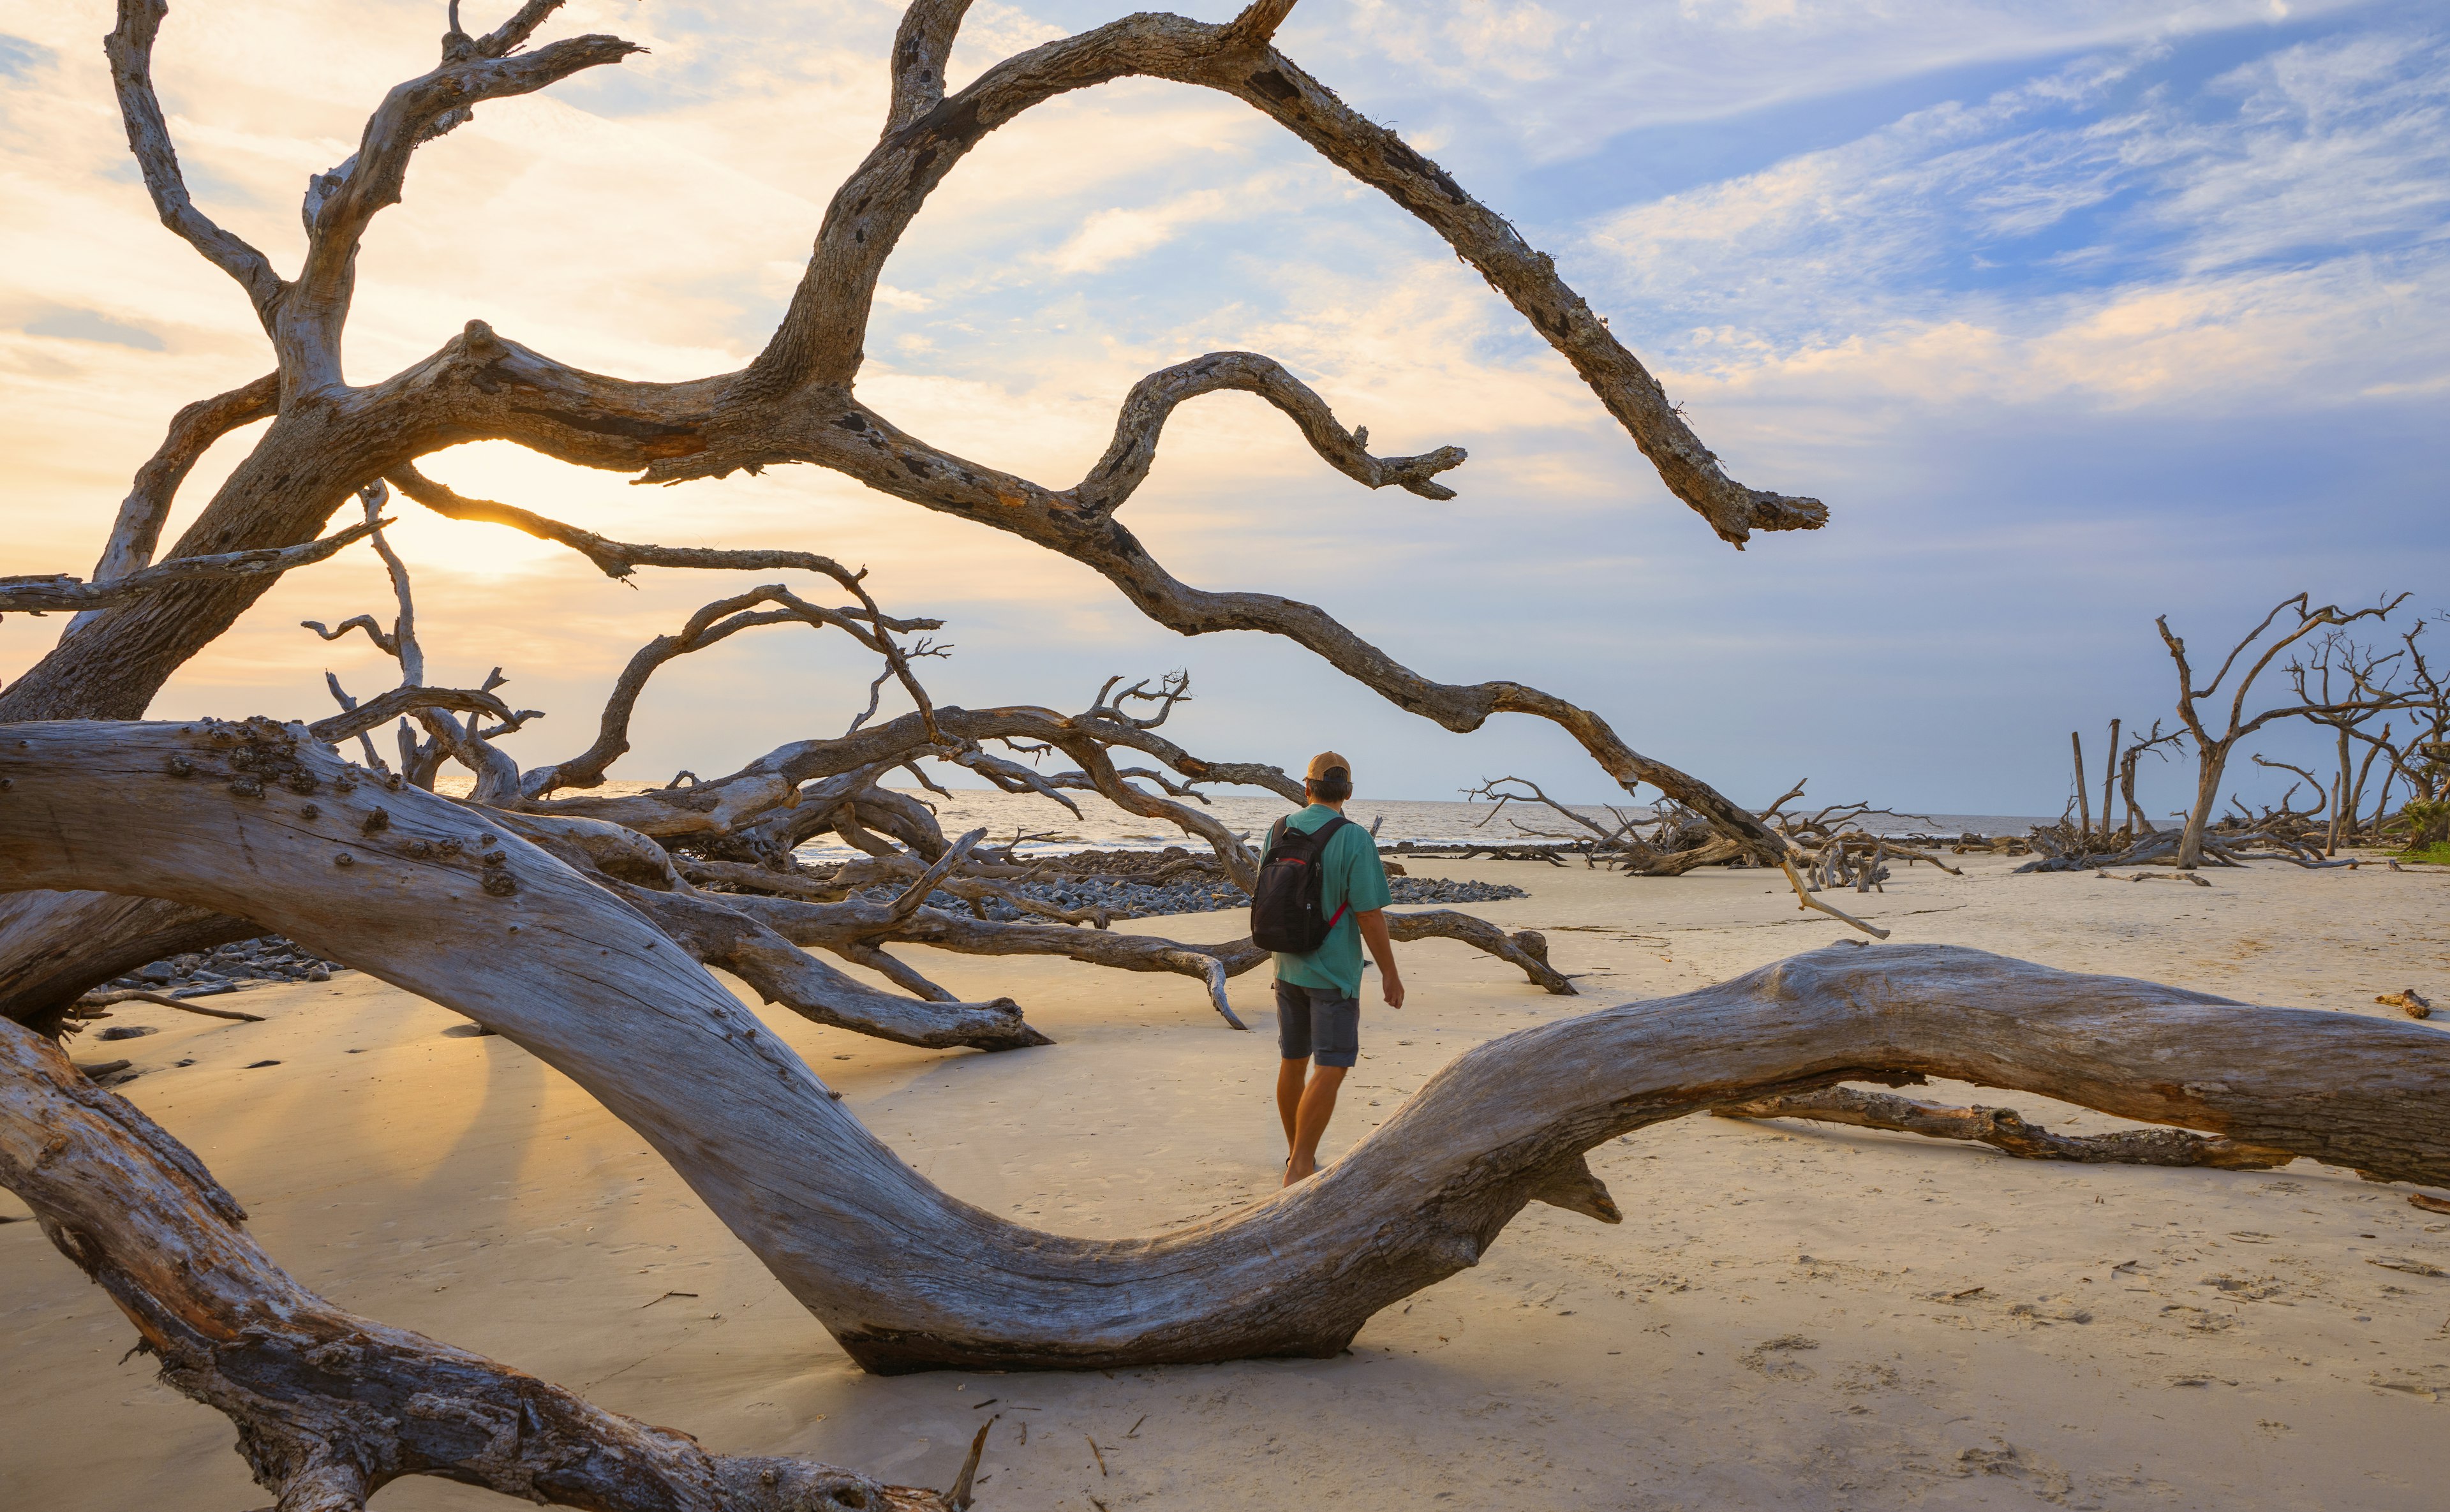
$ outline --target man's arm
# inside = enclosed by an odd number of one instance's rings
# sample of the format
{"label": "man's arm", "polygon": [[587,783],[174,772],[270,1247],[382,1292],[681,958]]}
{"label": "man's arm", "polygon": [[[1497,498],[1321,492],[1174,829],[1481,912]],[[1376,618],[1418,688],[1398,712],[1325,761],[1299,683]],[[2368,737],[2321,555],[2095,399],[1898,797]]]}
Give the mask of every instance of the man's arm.
{"label": "man's arm", "polygon": [[1401,1009],[1405,999],[1405,989],[1396,965],[1391,940],[1382,908],[1372,908],[1354,915],[1361,935],[1380,971],[1384,999],[1390,1008]]}

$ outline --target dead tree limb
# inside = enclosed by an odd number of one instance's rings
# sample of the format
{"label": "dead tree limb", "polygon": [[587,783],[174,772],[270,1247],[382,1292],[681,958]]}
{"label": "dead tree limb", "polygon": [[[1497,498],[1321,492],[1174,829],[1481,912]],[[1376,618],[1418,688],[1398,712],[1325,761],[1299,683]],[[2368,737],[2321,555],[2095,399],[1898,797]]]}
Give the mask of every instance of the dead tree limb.
{"label": "dead tree limb", "polygon": [[1392,940],[1410,942],[1431,938],[1455,940],[1500,958],[1520,968],[1530,980],[1552,995],[1571,996],[1577,993],[1571,979],[1549,964],[1546,938],[1535,931],[1508,932],[1485,920],[1449,910],[1427,910],[1400,913],[1389,910],[1384,916]]}
{"label": "dead tree limb", "polygon": [[0,577],[0,612],[89,611],[122,605],[174,584],[257,577],[273,578],[293,570],[325,560],[348,545],[374,533],[378,522],[354,525],[301,546],[174,557],[153,566],[134,569],[104,581],[86,583],[67,574],[39,574]]}
{"label": "dead tree limb", "polygon": [[156,992],[138,989],[122,989],[97,994],[90,994],[78,999],[74,1009],[80,1018],[108,1017],[95,1012],[124,1001],[140,1001],[198,1016],[231,1021],[249,1022],[265,1022],[263,1017],[200,1003]]}
{"label": "dead tree limb", "polygon": [[816,1509],[948,1507],[934,1492],[884,1484],[852,1470],[794,1459],[709,1455],[688,1435],[607,1412],[560,1388],[483,1357],[347,1312],[298,1284],[243,1231],[244,1212],[185,1148],[123,1097],[93,1085],[47,1039],[0,1020],[0,1180],[29,1205],[55,1247],[108,1294],[159,1362],[164,1384],[233,1421],[240,1453],[283,1512],[359,1512],[380,1487],[404,1476],[435,1475],[538,1503],[616,1512],[811,1512]]}
{"label": "dead tree limb", "polygon": [[317,739],[332,745],[374,729],[410,713],[430,709],[452,709],[492,716],[502,721],[507,728],[515,728],[528,719],[540,717],[537,710],[515,711],[487,690],[402,686],[306,727]]}
{"label": "dead tree limb", "polygon": [[2296,1158],[2289,1151],[2244,1144],[2175,1129],[2134,1130],[2091,1136],[2058,1135],[2027,1121],[2012,1109],[1977,1106],[1959,1108],[1841,1086],[1717,1107],[1714,1115],[1740,1119],[1796,1118],[1981,1143],[2017,1158],[2172,1167],[2207,1167],[2230,1170],[2266,1170]]}
{"label": "dead tree limb", "polygon": [[853,573],[828,562],[829,574],[861,595],[862,610],[829,610],[809,602],[781,584],[768,585],[708,604],[691,615],[677,634],[658,636],[638,650],[617,679],[601,713],[597,737],[586,752],[530,770],[520,780],[520,796],[535,800],[566,787],[586,788],[601,785],[608,766],[630,749],[629,729],[638,697],[655,671],[673,659],[710,647],[747,629],[791,623],[842,630],[865,648],[885,657],[917,705],[922,727],[932,727],[932,705],[890,634],[893,630],[940,629],[941,620],[895,620],[883,615]]}
{"label": "dead tree limb", "polygon": [[[244,797],[230,785],[277,755],[330,786],[345,768],[328,750],[242,727],[66,723],[0,729],[0,882],[18,887],[103,886],[156,894],[245,917],[494,1028],[575,1080],[661,1153],[720,1217],[868,1368],[1084,1367],[1335,1352],[1376,1309],[1474,1262],[1524,1203],[1552,1194],[1593,1208],[1583,1151],[1614,1134],[1707,1108],[1850,1081],[1945,1077],[2041,1094],[2138,1121],[2189,1127],[2398,1180],[2450,1183],[2450,1038],[2417,1024],[2249,1005],[2141,981],[2071,974],[1968,950],[1934,946],[1831,947],[1681,996],[1544,1024],[1469,1051],[1320,1177],[1248,1209],[1153,1238],[1108,1241],[1045,1235],[946,1197],[869,1135],[800,1060],[643,916],[545,853],[511,836],[477,853],[479,815],[418,789],[387,794],[389,839],[365,844],[361,796],[338,794],[311,820],[289,799]],[[126,843],[127,812],[147,814],[147,843]]]}

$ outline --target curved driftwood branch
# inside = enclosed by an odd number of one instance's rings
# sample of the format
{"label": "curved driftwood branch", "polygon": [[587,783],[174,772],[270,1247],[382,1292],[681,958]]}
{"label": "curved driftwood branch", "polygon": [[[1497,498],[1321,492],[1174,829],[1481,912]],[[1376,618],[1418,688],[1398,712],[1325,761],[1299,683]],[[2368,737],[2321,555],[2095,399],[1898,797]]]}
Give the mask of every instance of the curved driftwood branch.
{"label": "curved driftwood branch", "polygon": [[[564,545],[585,556],[610,578],[628,578],[641,566],[724,571],[798,570],[820,573],[855,591],[864,574],[848,571],[831,557],[797,550],[684,548],[615,541],[593,532],[508,504],[467,497],[424,475],[412,464],[402,463],[388,472],[385,479],[403,494],[439,515],[459,520],[504,525],[537,538]],[[941,620],[877,618],[870,610],[840,611],[852,618],[871,619],[895,631],[940,629]]]}
{"label": "curved driftwood branch", "polygon": [[[871,1369],[1082,1367],[1335,1352],[1376,1309],[1474,1262],[1525,1202],[1555,1195],[1585,1211],[1599,1207],[1581,1153],[1608,1136],[1711,1107],[1848,1081],[1944,1077],[2042,1094],[2141,1121],[2189,1127],[2398,1180],[2450,1182],[2450,1038],[2421,1025],[2245,1004],[2144,981],[2077,975],[1974,951],[1934,946],[1834,946],[1686,994],[1545,1024],[1470,1050],[1323,1174],[1253,1207],[1152,1238],[1092,1241],[1034,1231],[948,1197],[896,1158],[828,1095],[816,1076],[646,919],[524,841],[476,834],[481,817],[417,789],[388,795],[391,841],[346,866],[338,853],[360,845],[360,800],[336,793],[316,819],[284,801],[232,791],[243,776],[291,767],[336,786],[343,765],[280,726],[50,724],[0,727],[0,880],[19,887],[100,886],[165,896],[257,919],[306,945],[484,1022],[571,1076],[659,1150],[733,1232]],[[128,812],[146,814],[147,844],[124,843]]]}
{"label": "curved driftwood branch", "polygon": [[1427,910],[1402,913],[1389,911],[1384,915],[1391,939],[1401,943],[1434,938],[1456,940],[1497,957],[1520,968],[1530,980],[1552,995],[1574,996],[1577,991],[1569,978],[1554,969],[1548,962],[1546,938],[1534,931],[1507,932],[1485,920],[1450,910]]}
{"label": "curved driftwood branch", "polygon": [[0,1016],[48,1034],[57,1032],[64,1015],[92,988],[150,962],[262,935],[268,931],[251,921],[163,900],[76,890],[0,893]]}
{"label": "curved driftwood branch", "polygon": [[1744,1119],[1796,1118],[1985,1144],[2017,1158],[2084,1163],[2264,1170],[2289,1163],[2295,1153],[2173,1129],[2134,1130],[2091,1136],[2060,1135],[2025,1120],[2012,1108],[1950,1107],[1843,1086],[1722,1106],[1710,1111],[1717,1116]]}
{"label": "curved driftwood branch", "polygon": [[614,891],[704,964],[727,970],[743,979],[768,1002],[778,1002],[810,1020],[919,1047],[1010,1050],[1054,1042],[1023,1021],[1019,1006],[1008,998],[977,1004],[956,1001],[946,993],[917,1000],[876,990],[817,960],[763,922],[728,905],[732,900],[701,892],[682,880],[670,855],[643,836],[599,821],[500,811],[495,816],[503,825]]}
{"label": "curved driftwood branch", "polygon": [[427,709],[451,709],[492,716],[502,721],[507,728],[515,728],[529,719],[542,717],[536,710],[514,710],[488,691],[410,686],[396,688],[337,714],[313,723],[307,727],[315,738],[332,745],[383,726],[395,718]]}
{"label": "curved driftwood branch", "polygon": [[807,559],[860,595],[864,609],[829,610],[807,601],[781,584],[768,585],[711,603],[695,611],[677,634],[658,636],[635,652],[605,702],[595,742],[579,755],[529,771],[521,780],[520,792],[528,799],[541,798],[562,787],[592,787],[601,784],[608,766],[630,749],[629,728],[638,698],[656,670],[677,657],[705,649],[747,629],[789,622],[842,630],[865,648],[882,656],[919,708],[915,717],[925,739],[934,739],[935,708],[890,633],[891,630],[939,629],[940,620],[894,620],[883,615],[855,574],[822,557]]}
{"label": "curved driftwood branch", "polygon": [[170,1387],[230,1417],[256,1482],[278,1496],[282,1512],[357,1512],[382,1485],[406,1475],[437,1475],[537,1503],[618,1512],[798,1512],[948,1507],[933,1491],[885,1485],[854,1471],[796,1459],[709,1455],[688,1435],[604,1411],[572,1393],[488,1359],[347,1312],[298,1284],[243,1231],[244,1212],[186,1149],[131,1104],[80,1076],[58,1048],[21,1026],[0,1020],[0,1181],[30,1205],[55,1247],[102,1287],[131,1323]]}
{"label": "curved driftwood branch", "polygon": [[814,959],[784,936],[740,911],[723,906],[725,900],[692,891],[657,892],[638,885],[619,885],[616,890],[703,963],[729,971],[754,988],[767,1002],[778,1002],[811,1020],[917,1047],[996,1051],[1029,1048],[1055,1042],[1024,1021],[1019,1006],[1009,998],[976,1003],[952,1000],[949,994],[915,999],[874,990]]}
{"label": "curved driftwood branch", "polygon": [[1443,500],[1456,496],[1454,491],[1429,479],[1464,463],[1468,454],[1451,445],[1419,456],[1377,458],[1366,452],[1367,431],[1348,432],[1334,417],[1324,400],[1272,358],[1246,352],[1213,353],[1153,374],[1133,387],[1118,415],[1115,436],[1107,451],[1079,484],[1060,495],[1085,515],[1110,515],[1144,482],[1152,467],[1165,421],[1179,403],[1205,394],[1232,389],[1258,395],[1293,419],[1320,456],[1348,476],[1372,489],[1394,484],[1425,498]]}

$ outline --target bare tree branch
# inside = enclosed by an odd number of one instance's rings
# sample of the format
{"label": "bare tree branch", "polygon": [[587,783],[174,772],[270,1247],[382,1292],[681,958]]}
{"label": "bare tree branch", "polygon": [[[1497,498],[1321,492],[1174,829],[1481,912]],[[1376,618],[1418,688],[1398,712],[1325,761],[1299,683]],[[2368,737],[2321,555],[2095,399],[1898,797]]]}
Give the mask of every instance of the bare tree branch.
{"label": "bare tree branch", "polygon": [[220,579],[276,577],[292,570],[325,560],[349,544],[375,533],[377,522],[352,526],[304,545],[277,549],[260,549],[202,556],[173,557],[159,564],[131,571],[109,581],[88,584],[65,573],[0,577],[0,611],[35,612],[96,610],[123,604],[173,584]]}
{"label": "bare tree branch", "polygon": [[1167,417],[1184,400],[1219,390],[1239,390],[1259,395],[1293,420],[1318,455],[1340,472],[1372,489],[1392,484],[1426,498],[1441,500],[1456,497],[1454,491],[1429,479],[1466,461],[1464,449],[1449,446],[1420,456],[1377,458],[1366,452],[1367,431],[1349,433],[1335,420],[1325,401],[1271,358],[1245,352],[1220,352],[1208,355],[1149,376],[1133,388],[1118,414],[1115,436],[1106,453],[1080,483],[1058,496],[1084,515],[1100,518],[1116,511],[1147,478]]}
{"label": "bare tree branch", "polygon": [[890,62],[892,90],[884,133],[888,137],[932,110],[943,101],[945,86],[944,69],[970,0],[916,0],[906,9],[897,31]]}
{"label": "bare tree branch", "polygon": [[591,34],[551,43],[529,51],[509,52],[558,7],[558,0],[530,0],[510,22],[470,48],[455,26],[440,67],[394,87],[368,119],[356,152],[329,172],[311,178],[301,210],[309,244],[298,278],[282,291],[277,333],[285,379],[313,393],[342,386],[339,343],[350,306],[359,243],[377,214],[401,199],[409,162],[418,146],[467,122],[478,102],[535,92],[586,68],[615,63],[644,48],[613,36]]}
{"label": "bare tree branch", "polygon": [[274,309],[283,284],[262,253],[197,209],[186,188],[150,72],[151,49],[167,9],[166,0],[119,0],[116,25],[104,42],[130,149],[162,223],[241,285],[268,332],[274,326]]}
{"label": "bare tree branch", "polygon": [[773,624],[797,623],[842,630],[865,649],[884,654],[918,707],[922,729],[933,729],[934,708],[886,628],[895,625],[935,628],[942,622],[886,620],[861,590],[865,611],[827,610],[808,602],[777,583],[710,603],[695,612],[677,634],[658,636],[633,654],[605,703],[595,742],[579,755],[529,771],[522,780],[523,796],[536,800],[564,787],[590,787],[601,785],[606,769],[630,748],[629,730],[638,698],[656,670],[674,658],[706,649],[744,630]]}
{"label": "bare tree branch", "polygon": [[539,710],[513,710],[488,691],[406,686],[396,688],[343,712],[310,724],[307,727],[316,738],[332,745],[388,724],[391,720],[421,710],[451,709],[493,716],[514,729],[528,720],[542,717]]}

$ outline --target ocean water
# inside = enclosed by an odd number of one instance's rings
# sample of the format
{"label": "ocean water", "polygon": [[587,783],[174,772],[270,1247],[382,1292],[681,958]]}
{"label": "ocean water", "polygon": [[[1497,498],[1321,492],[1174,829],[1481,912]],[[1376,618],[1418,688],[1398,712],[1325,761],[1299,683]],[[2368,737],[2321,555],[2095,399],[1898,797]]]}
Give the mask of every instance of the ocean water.
{"label": "ocean water", "polygon": [[[1079,818],[1037,793],[1014,795],[989,790],[955,790],[949,797],[915,789],[901,789],[934,805],[940,824],[949,837],[984,825],[989,843],[1001,845],[1019,840],[1022,853],[1059,853],[1086,848],[1158,850],[1172,844],[1200,849],[1200,843],[1166,824],[1131,815],[1096,793],[1066,792],[1080,809]],[[1553,810],[1455,801],[1359,799],[1349,802],[1345,814],[1364,825],[1377,824],[1379,843],[1522,843],[1588,836]],[[1861,825],[1874,833],[2019,834],[2048,818],[2006,815],[1918,815],[1901,819],[1875,815]],[[1293,805],[1272,796],[1216,795],[1203,811],[1253,843]],[[841,860],[857,853],[829,836],[801,848],[801,856],[813,861]],[[1613,824],[1605,806],[1575,805],[1578,810],[1604,824]]]}

